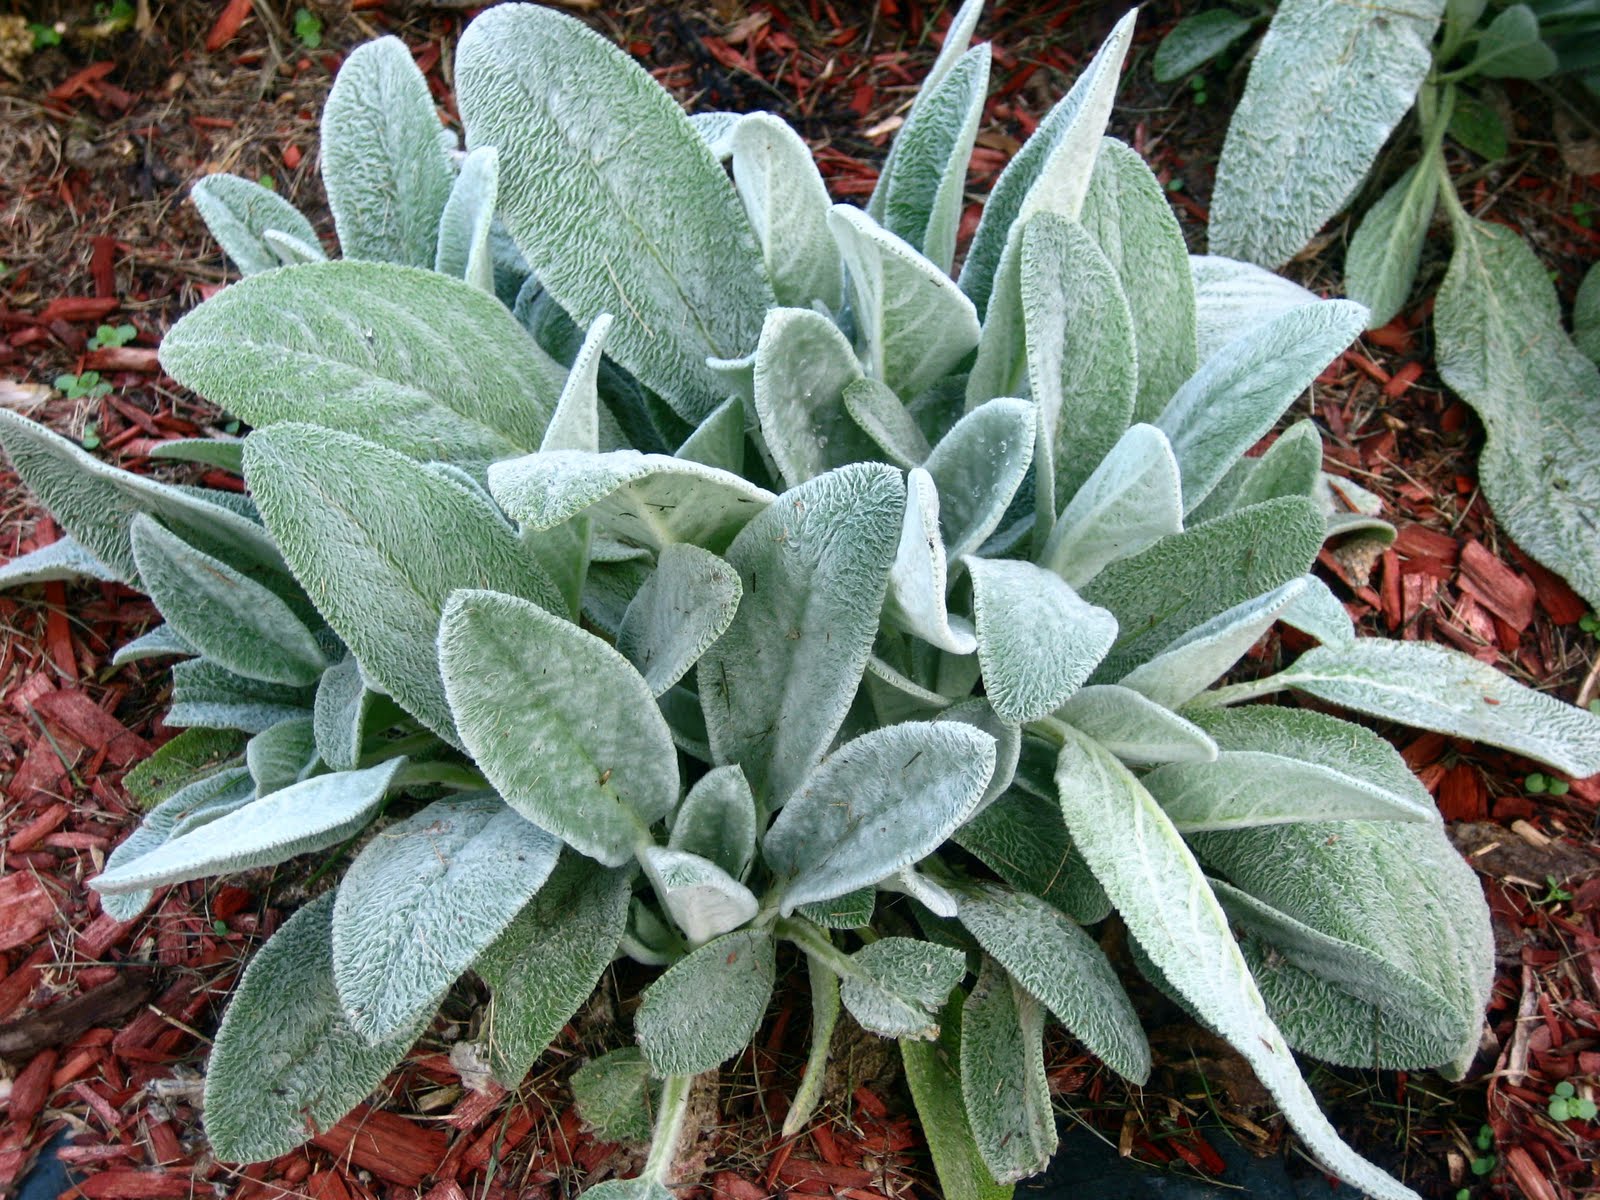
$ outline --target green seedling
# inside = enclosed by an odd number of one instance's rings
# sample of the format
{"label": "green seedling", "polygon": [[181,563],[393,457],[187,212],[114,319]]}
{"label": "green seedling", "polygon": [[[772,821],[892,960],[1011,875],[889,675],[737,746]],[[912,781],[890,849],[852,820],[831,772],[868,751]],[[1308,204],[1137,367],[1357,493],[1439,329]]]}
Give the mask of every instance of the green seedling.
{"label": "green seedling", "polygon": [[95,334],[87,341],[88,349],[92,351],[110,347],[122,347],[133,341],[137,336],[138,330],[131,324],[124,323],[116,326],[104,324],[99,325]]}
{"label": "green seedling", "polygon": [[91,370],[76,374],[62,374],[54,380],[53,386],[64,393],[69,400],[98,399],[109,394],[112,390],[110,384],[102,380],[100,372]]}

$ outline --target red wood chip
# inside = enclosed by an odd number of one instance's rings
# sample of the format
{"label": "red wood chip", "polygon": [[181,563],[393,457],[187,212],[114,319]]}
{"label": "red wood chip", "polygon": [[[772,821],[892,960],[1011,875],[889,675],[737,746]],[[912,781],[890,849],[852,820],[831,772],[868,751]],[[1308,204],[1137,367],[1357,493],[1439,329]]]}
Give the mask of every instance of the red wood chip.
{"label": "red wood chip", "polygon": [[872,1185],[875,1181],[874,1173],[865,1169],[842,1166],[791,1157],[777,1172],[777,1180],[786,1183],[797,1183],[816,1180],[837,1187],[859,1187]]}
{"label": "red wood chip", "polygon": [[86,746],[97,750],[103,747],[107,749],[107,760],[115,766],[122,767],[147,755],[151,751],[148,743],[101,709],[83,692],[74,688],[56,690],[38,698],[34,705],[35,710],[53,724],[57,725]]}
{"label": "red wood chip", "polygon": [[723,1171],[714,1176],[711,1186],[711,1195],[717,1200],[768,1200],[771,1192],[731,1172]]}
{"label": "red wood chip", "polygon": [[1488,799],[1487,790],[1477,769],[1469,764],[1459,763],[1445,771],[1438,793],[1439,809],[1446,820],[1482,821],[1488,817]]}
{"label": "red wood chip", "polygon": [[9,1110],[12,1127],[25,1131],[43,1109],[50,1095],[52,1077],[58,1056],[55,1050],[45,1050],[36,1055],[12,1082]]}
{"label": "red wood chip", "polygon": [[[50,302],[37,317],[39,324],[46,325],[53,321],[62,320],[71,322],[82,321],[98,321],[108,316],[120,306],[120,301],[114,297],[61,297]],[[110,69],[113,64],[98,64]]]}
{"label": "red wood chip", "polygon": [[56,901],[37,875],[27,871],[20,871],[0,877],[0,950],[6,950],[27,944],[57,920],[59,913]]}
{"label": "red wood chip", "polygon": [[1491,612],[1498,616],[1519,633],[1532,623],[1536,593],[1534,585],[1497,559],[1477,542],[1467,542],[1462,551],[1459,586]]}
{"label": "red wood chip", "polygon": [[8,852],[20,852],[32,849],[65,822],[71,811],[67,803],[59,802],[47,807],[44,812],[18,829],[11,837],[7,845]]}
{"label": "red wood chip", "polygon": [[1416,557],[1436,558],[1452,564],[1456,562],[1460,553],[1460,544],[1448,535],[1416,523],[1402,523],[1397,526],[1397,535],[1394,547],[1396,552],[1407,558]]}
{"label": "red wood chip", "polygon": [[362,1104],[336,1125],[313,1139],[314,1144],[344,1160],[350,1161],[382,1178],[405,1186],[416,1187],[433,1174],[447,1150],[448,1138],[444,1132]]}
{"label": "red wood chip", "polygon": [[93,1176],[78,1184],[78,1191],[89,1200],[186,1200],[198,1192],[197,1181],[187,1172],[175,1172],[132,1170],[107,1171]]}

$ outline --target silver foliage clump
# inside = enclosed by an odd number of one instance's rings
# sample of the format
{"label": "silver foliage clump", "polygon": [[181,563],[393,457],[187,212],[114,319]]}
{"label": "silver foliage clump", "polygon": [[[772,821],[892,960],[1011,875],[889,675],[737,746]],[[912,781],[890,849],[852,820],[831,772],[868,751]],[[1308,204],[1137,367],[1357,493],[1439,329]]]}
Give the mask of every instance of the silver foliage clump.
{"label": "silver foliage clump", "polygon": [[[1322,711],[1247,702],[1292,688],[1338,707],[1500,745],[1575,775],[1600,770],[1600,722],[1449,650],[1356,638],[1343,606],[1308,572],[1325,538],[1388,527],[1330,503],[1315,427],[1300,421],[1258,459],[1244,456],[1364,325],[1367,312],[1225,259],[1190,260],[1160,187],[1136,153],[1103,133],[1133,23],[1127,17],[998,181],[958,279],[950,275],[961,195],[990,61],[965,4],[865,210],[832,204],[800,137],[772,114],[688,116],[626,55],[556,11],[503,4],[472,23],[455,62],[466,154],[440,134],[421,76],[390,38],[351,56],[327,105],[323,167],[345,259],[327,262],[293,208],[237,179],[199,184],[201,212],[245,277],[181,320],[161,348],[167,371],[255,427],[245,440],[177,450],[243,471],[251,499],[137,478],[2,410],[0,436],[16,468],[73,538],[6,568],[12,583],[88,573],[148,590],[168,622],[126,653],[179,655],[168,722],[193,732],[241,731],[245,749],[163,798],[94,882],[109,913],[135,917],[157,887],[336,848],[388,812],[335,890],[294,916],[254,959],[225,1016],[208,1071],[205,1126],[219,1158],[261,1161],[288,1151],[362,1101],[405,1054],[463,972],[492,993],[479,1051],[500,1082],[516,1087],[619,954],[662,967],[635,1016],[639,1046],[592,1063],[574,1082],[590,1120],[624,1138],[655,1128],[645,1174],[593,1194],[663,1198],[693,1079],[742,1052],[767,1011],[782,941],[804,953],[813,990],[814,1050],[787,1129],[813,1114],[838,1012],[899,1043],[948,1197],[980,1196],[1041,1170],[1057,1143],[1041,1050],[1047,1016],[1134,1083],[1147,1077],[1150,1049],[1114,968],[1086,929],[1118,912],[1144,975],[1239,1048],[1327,1169],[1381,1198],[1413,1194],[1346,1148],[1315,1105],[1291,1051],[1342,1063],[1464,1071],[1474,1051],[1492,972],[1487,910],[1426,794],[1385,740]],[[1321,642],[1279,675],[1219,687],[1230,667],[1277,622]]]}

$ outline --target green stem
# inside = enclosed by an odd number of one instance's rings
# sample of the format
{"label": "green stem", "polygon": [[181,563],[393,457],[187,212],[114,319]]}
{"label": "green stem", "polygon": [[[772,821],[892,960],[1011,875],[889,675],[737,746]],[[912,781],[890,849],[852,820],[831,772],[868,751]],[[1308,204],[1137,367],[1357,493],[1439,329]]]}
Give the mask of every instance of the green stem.
{"label": "green stem", "polygon": [[1189,707],[1219,708],[1270,695],[1288,689],[1292,681],[1288,675],[1280,673],[1260,679],[1213,689],[1203,692],[1188,702]]}
{"label": "green stem", "polygon": [[1440,178],[1440,194],[1443,199],[1451,220],[1452,227],[1459,236],[1472,218],[1463,205],[1456,191],[1454,181],[1450,175],[1442,152],[1434,157],[1433,166]]}
{"label": "green stem", "polygon": [[490,786],[484,776],[469,765],[450,762],[410,762],[396,771],[391,788],[397,790],[424,785],[439,785],[459,790],[471,790],[484,789]]}
{"label": "green stem", "polygon": [[424,751],[443,744],[439,738],[429,731],[425,730],[384,743],[371,752],[363,755],[361,759],[361,767],[368,767],[403,756],[410,756],[419,751]]}
{"label": "green stem", "polygon": [[658,1120],[653,1133],[650,1151],[641,1178],[666,1186],[682,1133],[694,1076],[677,1075],[668,1077],[663,1083]]}
{"label": "green stem", "polygon": [[802,949],[842,978],[849,978],[858,975],[858,969],[846,954],[833,945],[826,931],[809,921],[799,917],[781,918],[776,925],[776,932]]}

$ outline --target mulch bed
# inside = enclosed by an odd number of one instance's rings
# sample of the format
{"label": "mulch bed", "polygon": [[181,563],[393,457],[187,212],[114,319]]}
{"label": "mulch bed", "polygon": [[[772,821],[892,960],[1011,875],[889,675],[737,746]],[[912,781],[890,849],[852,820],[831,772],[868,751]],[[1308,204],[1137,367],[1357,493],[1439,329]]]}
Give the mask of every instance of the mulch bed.
{"label": "mulch bed", "polygon": [[[520,1090],[510,1094],[465,1087],[448,1051],[471,1032],[482,995],[464,984],[411,1057],[368,1104],[285,1159],[240,1170],[209,1158],[196,1111],[209,1031],[248,954],[305,898],[305,864],[168,889],[138,921],[113,922],[84,884],[138,817],[119,779],[165,738],[163,671],[109,666],[112,650],[157,622],[150,603],[120,586],[49,586],[0,596],[0,788],[5,837],[0,927],[0,1194],[18,1180],[46,1140],[66,1129],[78,1197],[294,1197],[454,1200],[565,1195],[636,1162],[633,1149],[599,1143],[583,1129],[561,1080],[586,1055],[625,1042],[637,980],[621,965]],[[311,3],[324,28],[315,49],[295,40],[293,2],[167,3],[147,31],[98,28],[111,8],[38,3],[35,16],[67,26],[64,43],[5,65],[0,90],[0,399],[136,470],[236,487],[226,473],[185,473],[147,458],[155,442],[218,431],[226,418],[161,376],[154,351],[170,322],[230,277],[183,193],[209,170],[266,177],[329,230],[316,176],[317,114],[344,52],[384,31],[404,36],[448,110],[447,63],[466,14],[457,6],[357,0],[350,9]],[[1456,841],[1483,879],[1495,917],[1499,968],[1484,1047],[1472,1080],[1316,1069],[1314,1081],[1347,1137],[1429,1196],[1500,1194],[1566,1200],[1600,1187],[1594,1123],[1554,1121],[1547,1104],[1560,1081],[1600,1086],[1600,778],[1533,795],[1523,760],[1425,733],[1396,742],[1451,820]],[[1595,639],[1577,628],[1586,606],[1498,532],[1473,477],[1480,429],[1434,374],[1426,302],[1341,356],[1313,391],[1331,469],[1380,494],[1401,537],[1381,554],[1324,553],[1322,569],[1368,633],[1442,641],[1569,700],[1595,697]],[[568,6],[635,54],[692,107],[777,110],[809,137],[835,197],[862,200],[948,19],[913,1],[707,3]],[[696,1106],[704,1130],[685,1158],[705,1171],[698,1194],[744,1200],[777,1195],[937,1195],[890,1047],[869,1037],[845,1042],[816,1127],[788,1143],[776,1135],[808,1036],[802,989],[779,987],[780,1004],[752,1048]],[[1213,1142],[1228,1135],[1261,1154],[1285,1150],[1282,1122],[1233,1053],[1145,997],[1159,1066],[1151,1086],[1133,1095],[1058,1030],[1050,1045],[1050,1078],[1060,1107],[1130,1155],[1204,1176],[1222,1170]],[[1120,12],[1120,4],[997,5],[980,28],[996,44],[994,78],[971,183],[980,196]],[[1528,92],[1512,159],[1488,169],[1460,161],[1469,209],[1530,235],[1568,298],[1600,241],[1584,217],[1600,200],[1600,175],[1581,175],[1545,136],[1540,96]],[[1207,107],[1149,77],[1148,55],[1181,6],[1149,5],[1113,129],[1153,162],[1196,249],[1203,246],[1209,180],[1240,66],[1215,69]],[[52,542],[58,532],[0,467],[0,557]],[[1287,269],[1313,289],[1337,290],[1340,229]],[[93,370],[113,389],[105,396],[65,400],[50,382]],[[100,322],[135,326],[130,345],[88,349]],[[1288,634],[1255,650],[1262,669],[1299,644]]]}

